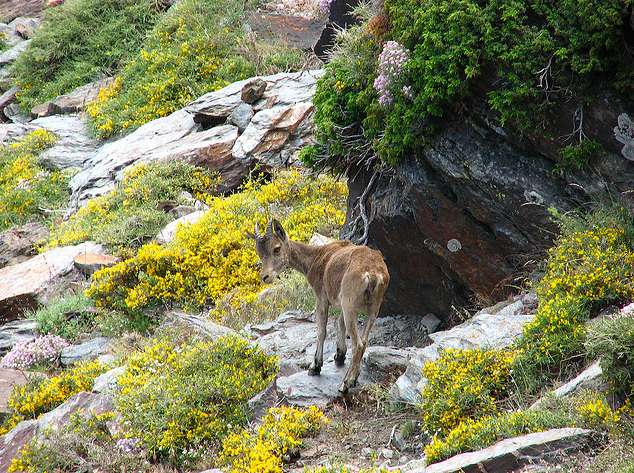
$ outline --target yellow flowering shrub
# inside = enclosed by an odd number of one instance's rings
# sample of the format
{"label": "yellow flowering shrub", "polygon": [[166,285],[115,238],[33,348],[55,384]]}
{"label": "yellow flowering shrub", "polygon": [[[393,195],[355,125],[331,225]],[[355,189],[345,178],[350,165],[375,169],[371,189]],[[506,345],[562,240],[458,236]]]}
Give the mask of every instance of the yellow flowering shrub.
{"label": "yellow flowering shrub", "polygon": [[634,298],[634,252],[625,227],[605,226],[565,233],[549,252],[545,274],[535,289],[540,301],[535,319],[525,327],[524,334],[516,346],[521,352],[514,368],[514,376],[520,388],[529,392],[535,392],[552,376],[565,376],[577,366],[573,358],[581,359],[586,332],[585,323],[593,311],[607,304]]}
{"label": "yellow flowering shrub", "polygon": [[178,346],[165,339],[156,340],[140,352],[130,357],[125,374],[118,378],[120,389],[116,398],[116,407],[123,420],[127,437],[139,438],[151,457],[162,459],[175,465],[182,465],[194,462],[202,455],[207,455],[218,447],[221,441],[227,434],[246,423],[249,415],[248,400],[267,386],[277,374],[277,358],[265,355],[258,347],[251,346],[244,339],[231,336],[211,341],[203,341],[190,345]]}
{"label": "yellow flowering shrub", "polygon": [[497,413],[497,401],[504,398],[507,394],[508,380],[511,365],[516,354],[511,351],[486,350],[478,349],[468,350],[448,349],[442,352],[438,360],[426,363],[423,368],[423,376],[428,380],[423,390],[421,407],[424,428],[431,433],[447,433],[465,419]]}
{"label": "yellow flowering shrub", "polygon": [[[282,67],[275,67],[282,50],[287,51],[283,56],[296,66],[300,66],[302,56],[299,51],[278,47],[277,51],[267,54],[261,52],[262,48],[254,48],[257,58],[248,57],[242,17],[250,4],[235,0],[184,0],[179,2],[162,17],[147,38],[141,51],[127,63],[114,84],[101,92],[96,101],[87,108],[97,135],[101,137],[108,137],[123,131],[135,128],[151,120],[165,116],[182,107],[192,100],[206,93],[223,87],[235,81],[272,71],[279,71]],[[284,63],[278,66],[288,66]]]}
{"label": "yellow flowering shrub", "polygon": [[227,473],[282,473],[283,459],[286,453],[301,446],[303,437],[316,432],[327,420],[323,414],[318,408],[312,406],[306,410],[289,407],[270,408],[256,432],[247,430],[230,434],[224,439],[219,459],[220,463],[226,466]]}
{"label": "yellow flowering shrub", "polygon": [[295,170],[281,173],[270,183],[248,182],[241,191],[226,197],[214,197],[209,200],[210,210],[195,224],[179,227],[173,242],[164,246],[152,243],[142,246],[135,256],[96,273],[87,294],[96,301],[97,306],[133,311],[154,304],[162,304],[169,301],[192,306],[200,306],[218,300],[231,293],[236,303],[254,301],[262,288],[256,264],[258,260],[253,240],[248,236],[257,221],[263,229],[267,221],[267,214],[274,214],[281,222],[291,238],[306,241],[315,231],[332,236],[345,219],[346,184],[325,176],[310,178]]}
{"label": "yellow flowering shrub", "polygon": [[217,176],[207,170],[179,161],[169,161],[137,165],[128,170],[120,183],[109,193],[90,200],[66,221],[52,228],[48,246],[62,246],[90,240],[106,244],[121,251],[137,247],[156,235],[173,218],[161,208],[161,203],[169,201],[187,203],[179,195],[186,190],[200,201],[208,201],[218,182]]}
{"label": "yellow flowering shrub", "polygon": [[50,378],[38,377],[23,386],[15,386],[8,400],[8,407],[10,411],[10,416],[0,428],[0,435],[10,430],[19,422],[26,419],[33,419],[55,408],[77,393],[92,390],[93,381],[96,377],[105,372],[108,368],[97,361],[81,363],[70,369]]}
{"label": "yellow flowering shrub", "polygon": [[491,445],[500,440],[534,432],[560,427],[571,426],[573,422],[570,416],[565,413],[536,410],[527,410],[525,411],[509,412],[493,415],[489,415],[476,420],[472,418],[465,418],[444,436],[434,436],[431,442],[424,449],[425,457],[428,464],[437,462],[466,451],[474,451]]}
{"label": "yellow flowering shrub", "polygon": [[41,219],[48,215],[45,210],[56,210],[65,205],[68,198],[67,184],[69,176],[64,172],[46,170],[38,162],[38,155],[55,143],[57,139],[54,134],[43,129],[38,129],[26,135],[17,141],[8,145],[0,146],[0,231],[29,221],[36,217]]}

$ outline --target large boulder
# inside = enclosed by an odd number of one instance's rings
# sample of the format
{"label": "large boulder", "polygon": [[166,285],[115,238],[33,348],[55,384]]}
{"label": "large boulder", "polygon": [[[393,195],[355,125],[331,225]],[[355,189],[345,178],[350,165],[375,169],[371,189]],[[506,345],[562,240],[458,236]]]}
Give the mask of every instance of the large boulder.
{"label": "large boulder", "polygon": [[35,437],[41,435],[46,431],[55,430],[67,424],[73,414],[78,413],[83,416],[97,415],[112,411],[114,407],[111,396],[103,394],[80,392],[70,398],[58,407],[34,420],[21,421],[16,427],[0,438],[0,472],[6,472],[13,458],[19,453],[21,449]]}
{"label": "large boulder", "polygon": [[49,298],[64,290],[71,281],[86,279],[75,270],[74,259],[77,255],[84,253],[103,253],[104,249],[99,245],[92,242],[88,242],[77,245],[52,249],[31,258],[21,263],[0,269],[0,322],[13,320],[21,316],[30,309],[34,309],[39,305],[46,302]]}
{"label": "large boulder", "polygon": [[436,332],[429,335],[434,343],[414,351],[409,359],[406,371],[400,376],[392,387],[391,394],[393,400],[414,404],[419,403],[421,399],[420,393],[425,384],[425,380],[422,376],[422,368],[425,363],[437,360],[444,349],[482,349],[486,348],[499,349],[509,346],[523,333],[524,326],[534,318],[534,297],[530,294],[518,297],[502,306],[499,304],[492,308],[484,309],[467,321],[448,330]]}

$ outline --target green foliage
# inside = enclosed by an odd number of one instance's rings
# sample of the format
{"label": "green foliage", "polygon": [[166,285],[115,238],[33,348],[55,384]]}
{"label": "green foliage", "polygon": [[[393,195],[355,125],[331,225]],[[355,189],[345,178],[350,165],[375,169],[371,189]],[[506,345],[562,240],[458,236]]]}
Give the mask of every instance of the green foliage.
{"label": "green foliage", "polygon": [[443,351],[437,361],[426,363],[423,367],[423,375],[427,381],[422,392],[422,403],[420,407],[423,417],[423,426],[430,434],[447,433],[465,419],[485,416],[497,412],[499,400],[504,399],[507,395],[509,371],[515,354],[509,351],[487,350],[466,350],[448,349]]}
{"label": "green foliage", "polygon": [[19,99],[22,106],[27,109],[101,77],[115,73],[124,61],[137,51],[144,40],[147,30],[151,28],[159,17],[156,0],[67,0],[60,6],[45,10],[43,23],[26,51],[16,61],[14,72],[20,90]]}
{"label": "green foliage", "polygon": [[136,311],[123,312],[114,310],[106,310],[100,309],[95,316],[95,323],[99,330],[104,336],[113,337],[120,337],[128,333],[147,334],[153,330],[161,320],[156,314],[150,312]]}
{"label": "green foliage", "polygon": [[42,334],[51,334],[60,336],[70,341],[74,341],[81,335],[90,331],[94,324],[93,316],[88,309],[92,307],[92,301],[81,293],[78,294],[65,296],[50,302],[50,303],[30,314],[29,317],[35,320],[38,326],[38,331]]}
{"label": "green foliage", "polygon": [[62,246],[89,240],[100,242],[122,251],[141,246],[146,241],[156,236],[163,227],[173,219],[160,205],[167,203],[178,204],[189,203],[180,196],[185,190],[200,200],[207,200],[217,184],[217,178],[207,171],[180,161],[164,162],[138,165],[131,169],[113,191],[103,196],[92,199],[69,219],[52,229],[49,246]]}
{"label": "green foliage", "polygon": [[590,326],[586,347],[590,356],[600,360],[603,375],[609,382],[613,390],[620,395],[629,397],[634,391],[634,317],[630,315],[611,317],[600,320]]}
{"label": "green foliage", "polygon": [[116,441],[111,432],[108,424],[112,422],[115,416],[113,413],[85,416],[81,412],[72,415],[68,423],[58,430],[42,432],[41,437],[36,437],[21,450],[19,455],[12,462],[8,472],[36,473],[90,471],[100,471],[106,473],[116,473],[128,471],[133,471],[139,473],[150,471],[150,464],[143,455],[133,451],[127,452],[117,447]]}
{"label": "green foliage", "polygon": [[194,462],[202,455],[208,455],[220,446],[220,441],[230,432],[246,423],[249,415],[248,400],[267,386],[275,376],[277,369],[277,359],[264,354],[259,348],[251,346],[245,340],[235,337],[225,337],[212,341],[202,341],[190,345],[176,346],[166,339],[154,341],[141,352],[130,357],[125,373],[118,380],[120,390],[116,399],[116,406],[123,419],[126,434],[140,439],[151,457],[163,459],[175,465],[182,465]]}
{"label": "green foliage", "polygon": [[[544,132],[560,105],[571,100],[581,108],[592,99],[596,82],[601,81],[630,97],[634,91],[632,56],[627,47],[625,12],[631,0],[566,0],[555,2],[540,0],[386,0],[383,6],[391,27],[385,34],[373,35],[373,22],[354,27],[344,34],[349,37],[342,41],[318,86],[315,99],[318,136],[329,166],[337,168],[349,162],[348,152],[343,148],[347,138],[362,133],[366,141],[381,158],[393,165],[405,157],[417,156],[445,119],[459,112],[462,103],[471,96],[484,92],[489,108],[496,113],[501,123],[523,132]],[[398,84],[411,87],[411,95],[394,89],[394,104],[380,108],[373,86],[378,58],[383,40],[395,40],[409,50],[410,55]],[[589,139],[575,150],[568,148],[562,152],[562,160],[577,163],[596,153],[596,143]],[[347,63],[346,58],[360,58],[361,64]],[[367,158],[370,154],[362,152],[356,157]]]}
{"label": "green foliage", "polygon": [[23,224],[36,219],[45,220],[49,218],[51,213],[59,210],[66,204],[68,197],[67,185],[69,177],[67,173],[46,170],[38,162],[38,155],[54,144],[57,139],[55,135],[43,129],[39,129],[26,135],[16,142],[0,147],[0,231],[4,230],[13,226]]}
{"label": "green foliage", "polygon": [[540,302],[535,319],[525,327],[524,334],[515,346],[520,352],[513,369],[513,378],[522,392],[535,393],[551,379],[571,375],[583,358],[586,333],[585,322],[600,308],[613,303],[629,300],[634,296],[634,288],[631,283],[634,273],[634,255],[632,235],[632,220],[627,211],[600,210],[583,217],[570,215],[562,218],[562,233],[555,246],[550,250],[544,276],[535,288]]}
{"label": "green foliage", "polygon": [[587,139],[578,144],[565,146],[560,151],[560,167],[564,169],[570,168],[575,169],[582,169],[588,164],[591,159],[600,155],[603,151],[602,146],[594,140]]}
{"label": "green foliage", "polygon": [[127,63],[116,82],[108,90],[103,90],[97,101],[87,108],[94,128],[99,137],[108,137],[125,130],[133,129],[153,119],[165,116],[205,93],[221,88],[232,82],[254,76],[299,67],[303,61],[302,52],[279,45],[261,43],[245,36],[243,22],[245,13],[253,8],[252,0],[182,0],[168,11],[148,36],[139,54]]}

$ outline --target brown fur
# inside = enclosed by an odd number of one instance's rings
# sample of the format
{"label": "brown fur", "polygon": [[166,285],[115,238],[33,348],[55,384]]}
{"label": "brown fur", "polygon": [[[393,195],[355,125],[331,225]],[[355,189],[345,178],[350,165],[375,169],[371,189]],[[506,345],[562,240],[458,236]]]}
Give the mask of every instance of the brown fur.
{"label": "brown fur", "polygon": [[[279,222],[271,220],[264,235],[260,235],[257,228],[254,236],[256,240],[256,249],[262,263],[261,274],[263,282],[271,282],[283,271],[288,268],[295,269],[306,276],[316,296],[316,306],[315,311],[318,334],[317,346],[314,361],[309,370],[310,375],[319,375],[323,362],[323,344],[325,339],[329,308],[332,306],[341,308],[343,313],[337,324],[337,353],[334,361],[341,367],[344,363],[347,349],[346,342],[346,334],[350,336],[352,342],[353,358],[339,389],[342,393],[355,385],[360,371],[360,364],[368,342],[369,333],[378,314],[385,291],[389,283],[389,274],[381,253],[366,246],[357,246],[348,241],[338,241],[322,246],[312,246],[290,240]],[[363,334],[359,334],[357,323],[359,313],[366,313],[367,319]]]}

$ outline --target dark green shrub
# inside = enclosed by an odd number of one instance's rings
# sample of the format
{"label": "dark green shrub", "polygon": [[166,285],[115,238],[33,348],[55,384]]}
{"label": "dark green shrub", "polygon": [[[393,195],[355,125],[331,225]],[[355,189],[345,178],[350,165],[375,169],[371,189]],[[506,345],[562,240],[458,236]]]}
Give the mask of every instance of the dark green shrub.
{"label": "dark green shrub", "polygon": [[156,0],[67,0],[60,6],[45,10],[43,24],[33,39],[27,51],[17,59],[14,70],[17,83],[20,87],[19,101],[24,108],[29,109],[34,105],[68,92],[77,87],[98,79],[102,76],[114,74],[126,59],[138,51],[145,38],[146,33],[154,24],[160,15]]}

